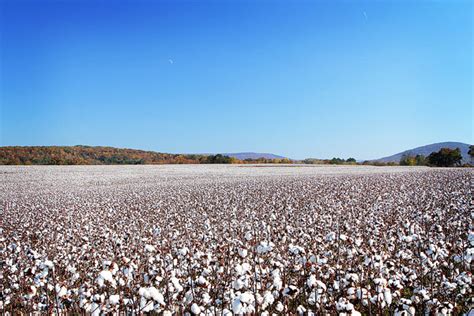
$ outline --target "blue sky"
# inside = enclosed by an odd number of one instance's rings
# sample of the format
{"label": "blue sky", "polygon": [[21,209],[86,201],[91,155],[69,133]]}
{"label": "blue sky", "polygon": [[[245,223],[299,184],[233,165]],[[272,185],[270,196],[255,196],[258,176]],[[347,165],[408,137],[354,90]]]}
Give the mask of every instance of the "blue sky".
{"label": "blue sky", "polygon": [[1,60],[0,145],[101,145],[185,153],[233,152],[246,151],[271,152],[295,158],[316,157],[324,158],[353,156],[359,159],[377,158],[420,145],[442,141],[473,142],[472,1],[466,1],[168,1],[48,1],[0,0]]}

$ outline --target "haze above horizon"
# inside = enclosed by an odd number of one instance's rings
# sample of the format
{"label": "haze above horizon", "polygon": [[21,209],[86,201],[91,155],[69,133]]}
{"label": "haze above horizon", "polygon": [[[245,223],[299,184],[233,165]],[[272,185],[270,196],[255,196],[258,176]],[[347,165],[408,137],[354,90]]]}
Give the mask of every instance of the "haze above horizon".
{"label": "haze above horizon", "polygon": [[99,145],[177,153],[267,152],[297,159],[311,157],[326,158],[335,157],[365,159],[379,158],[422,145],[445,141],[473,143],[472,114],[472,3],[468,1],[411,2],[339,1],[94,1],[24,1],[2,0],[0,7],[0,146],[21,145]]}

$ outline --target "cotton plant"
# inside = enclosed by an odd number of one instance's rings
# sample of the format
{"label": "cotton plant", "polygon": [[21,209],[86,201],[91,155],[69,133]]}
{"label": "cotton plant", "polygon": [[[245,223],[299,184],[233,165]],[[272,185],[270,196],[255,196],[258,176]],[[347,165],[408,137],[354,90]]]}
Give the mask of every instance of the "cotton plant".
{"label": "cotton plant", "polygon": [[164,315],[243,315],[258,314],[329,315],[392,314],[401,316],[418,314],[449,315],[467,314],[474,305],[472,267],[474,256],[474,213],[469,208],[472,171],[463,169],[399,171],[390,169],[362,172],[356,168],[334,175],[318,174],[313,168],[303,168],[293,174],[220,166],[219,177],[206,165],[191,171],[168,165],[159,171],[142,172],[125,167],[114,172],[98,166],[90,175],[88,167],[59,170],[46,168],[18,169],[0,182],[1,216],[0,239],[0,312],[4,315],[86,313],[91,315],[160,313]]}

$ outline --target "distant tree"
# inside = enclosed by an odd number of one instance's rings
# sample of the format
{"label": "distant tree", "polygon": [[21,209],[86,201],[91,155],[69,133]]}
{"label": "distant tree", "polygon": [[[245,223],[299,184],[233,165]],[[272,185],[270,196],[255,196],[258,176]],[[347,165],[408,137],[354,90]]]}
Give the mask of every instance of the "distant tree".
{"label": "distant tree", "polygon": [[422,166],[427,164],[426,157],[422,155],[419,154],[415,156],[408,154],[404,154],[401,158],[399,163],[400,165],[409,166]]}
{"label": "distant tree", "polygon": [[415,156],[416,165],[418,166],[422,166],[427,164],[427,160],[425,156],[419,154]]}
{"label": "distant tree", "polygon": [[403,154],[401,158],[399,164],[405,166],[412,166],[416,165],[416,158],[413,156],[409,154]]}
{"label": "distant tree", "polygon": [[469,148],[468,155],[469,153],[471,162],[472,164],[474,157],[474,145],[470,145]]}
{"label": "distant tree", "polygon": [[461,152],[459,148],[454,149],[446,148],[442,148],[437,152],[432,152],[428,157],[428,161],[429,165],[441,167],[449,167],[461,164],[462,157]]}
{"label": "distant tree", "polygon": [[356,159],[351,157],[347,159],[346,162],[351,163],[356,163]]}
{"label": "distant tree", "polygon": [[331,164],[342,164],[344,163],[344,159],[333,157],[335,158],[333,158],[328,162]]}

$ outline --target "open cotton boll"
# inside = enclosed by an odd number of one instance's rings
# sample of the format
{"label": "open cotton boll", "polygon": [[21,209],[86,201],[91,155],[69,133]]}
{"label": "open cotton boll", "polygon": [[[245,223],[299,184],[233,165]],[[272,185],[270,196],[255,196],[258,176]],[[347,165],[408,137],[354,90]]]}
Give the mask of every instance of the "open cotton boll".
{"label": "open cotton boll", "polygon": [[143,312],[149,312],[153,310],[154,309],[154,305],[153,301],[149,300],[148,301],[145,297],[141,297],[140,302],[140,311]]}
{"label": "open cotton boll", "polygon": [[90,307],[91,312],[91,316],[100,316],[101,310],[101,309],[100,305],[94,302],[93,302]]}
{"label": "open cotton boll", "polygon": [[275,307],[275,309],[279,312],[283,312],[284,308],[284,305],[279,301],[278,301]]}
{"label": "open cotton boll", "polygon": [[191,307],[191,310],[192,314],[197,315],[201,313],[201,308],[195,303],[193,303]]}
{"label": "open cotton boll", "polygon": [[235,298],[232,303],[232,309],[233,313],[239,315],[239,314],[243,314],[244,310],[244,307],[241,301],[240,302],[240,298]]}
{"label": "open cotton boll", "polygon": [[239,290],[243,288],[245,284],[244,283],[240,278],[238,279],[236,279],[233,283],[233,287],[235,290]]}
{"label": "open cotton boll", "polygon": [[165,305],[164,298],[164,296],[154,287],[149,287],[148,290],[149,293],[151,298],[156,302],[162,305]]}
{"label": "open cotton boll", "polygon": [[301,305],[300,304],[297,308],[297,313],[300,315],[305,315],[306,311],[307,311],[306,308]]}
{"label": "open cotton boll", "polygon": [[114,305],[118,304],[120,300],[120,296],[116,294],[114,295],[110,295],[109,299],[109,303],[112,305]]}
{"label": "open cotton boll", "polygon": [[306,285],[310,288],[315,287],[317,283],[316,281],[317,281],[315,276],[313,275],[311,275],[307,280]]}
{"label": "open cotton boll", "polygon": [[251,304],[253,304],[255,301],[254,295],[250,292],[245,292],[241,294],[239,298],[242,303]]}
{"label": "open cotton boll", "polygon": [[240,248],[239,248],[238,252],[239,256],[241,256],[243,258],[247,257],[248,251],[246,249]]}
{"label": "open cotton boll", "polygon": [[391,289],[385,288],[384,291],[384,299],[388,306],[390,306],[392,302],[392,294],[390,290]]}
{"label": "open cotton boll", "polygon": [[262,241],[257,247],[257,252],[260,254],[264,254],[269,252],[273,250],[274,245],[272,242]]}
{"label": "open cotton boll", "polygon": [[145,251],[148,252],[155,252],[156,250],[157,249],[153,246],[148,244],[146,245],[145,246]]}
{"label": "open cotton boll", "polygon": [[113,277],[112,272],[108,270],[104,270],[100,272],[98,277],[96,280],[96,281],[99,286],[99,287],[103,287],[105,285],[105,281],[109,282],[112,287],[116,287],[116,282]]}

